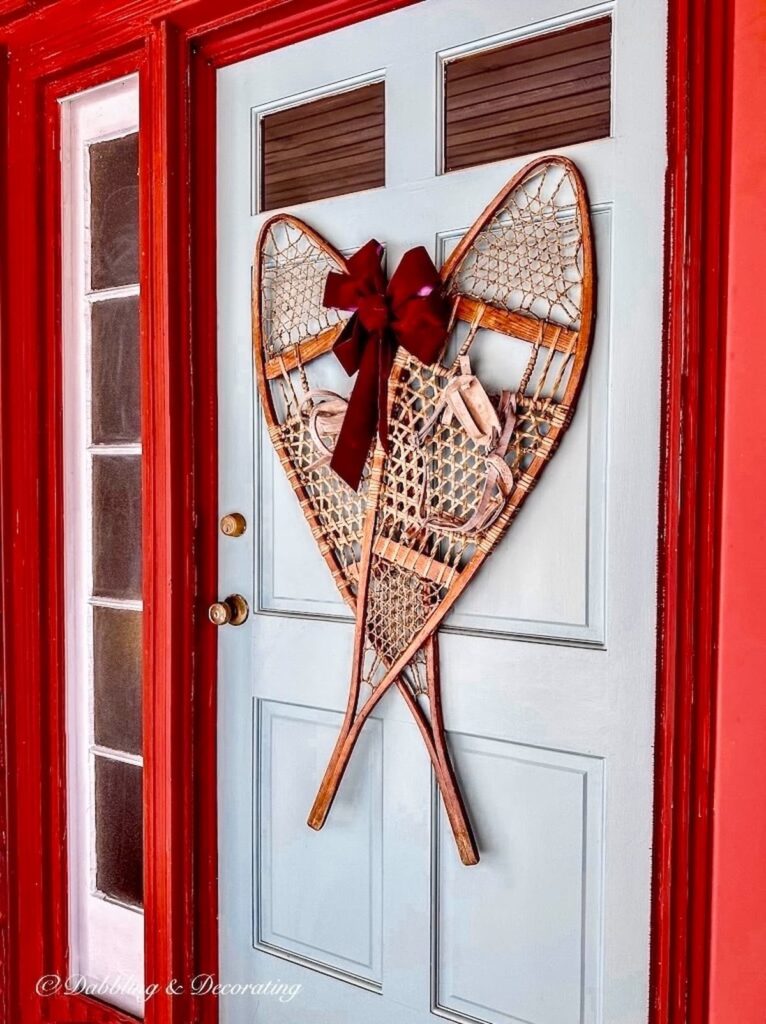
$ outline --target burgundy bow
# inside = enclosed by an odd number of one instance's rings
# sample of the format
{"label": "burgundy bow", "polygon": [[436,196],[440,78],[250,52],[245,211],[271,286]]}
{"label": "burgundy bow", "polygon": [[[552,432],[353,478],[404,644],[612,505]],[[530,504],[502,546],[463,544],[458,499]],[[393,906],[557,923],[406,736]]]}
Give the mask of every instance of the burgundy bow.
{"label": "burgundy bow", "polygon": [[450,309],[441,292],[441,279],[425,248],[421,246],[406,252],[387,285],[381,262],[383,246],[373,238],[347,260],[348,273],[329,272],[323,297],[325,306],[353,312],[334,345],[333,351],[349,376],[358,373],[330,465],[353,489],[358,488],[370,446],[377,430],[384,450],[388,451],[387,387],[397,347],[401,345],[422,362],[429,364],[435,360],[447,336]]}

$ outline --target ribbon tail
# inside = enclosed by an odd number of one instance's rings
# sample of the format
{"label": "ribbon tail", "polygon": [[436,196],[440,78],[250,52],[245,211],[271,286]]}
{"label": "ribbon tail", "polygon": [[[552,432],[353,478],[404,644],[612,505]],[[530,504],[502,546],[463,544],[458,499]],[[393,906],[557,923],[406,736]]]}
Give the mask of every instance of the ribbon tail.
{"label": "ribbon tail", "polygon": [[378,422],[378,381],[377,377],[379,344],[374,344],[371,339],[364,349],[359,370],[329,466],[354,490],[358,490],[370,447],[375,435]]}
{"label": "ribbon tail", "polygon": [[366,334],[359,323],[358,314],[354,313],[345,325],[333,346],[333,352],[348,376],[353,376],[359,369],[365,345]]}
{"label": "ribbon tail", "polygon": [[393,364],[396,345],[396,338],[386,331],[378,346],[378,394],[377,398],[378,406],[378,416],[377,421],[379,438],[385,452],[389,453],[388,420],[388,386]]}

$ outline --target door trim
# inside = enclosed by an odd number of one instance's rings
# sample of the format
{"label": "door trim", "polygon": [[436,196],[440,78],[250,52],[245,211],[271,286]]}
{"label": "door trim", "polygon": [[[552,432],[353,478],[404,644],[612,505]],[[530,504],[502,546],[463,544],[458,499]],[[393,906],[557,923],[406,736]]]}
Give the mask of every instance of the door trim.
{"label": "door trim", "polygon": [[655,750],[655,813],[651,948],[651,1007],[653,1024],[706,1024],[708,1019],[711,934],[713,780],[717,689],[718,604],[720,585],[722,458],[730,175],[733,37],[733,4],[720,4],[713,0],[671,0],[669,7],[668,58],[668,160],[666,206],[665,288],[658,582],[657,708]]}
{"label": "door trim", "polygon": [[[216,586],[215,305],[215,70],[227,64],[406,5],[410,0],[286,0],[276,8],[262,0],[98,0],[96,19],[93,0],[0,0],[2,118],[0,320],[1,637],[6,700],[0,709],[0,825],[7,824],[9,844],[0,866],[0,965],[0,1020],[96,1021],[107,1024],[130,1019],[87,999],[45,1003],[32,993],[36,977],[66,964],[65,875],[59,850],[65,825],[61,791],[60,569],[57,374],[57,153],[51,146],[51,97],[73,77],[93,84],[139,68],[142,89],[143,171],[151,187],[141,205],[145,248],[144,385],[152,406],[154,445],[146,470],[156,490],[149,514],[156,527],[146,562],[151,607],[146,656],[154,686],[146,726],[155,748],[147,759],[147,852],[159,851],[146,877],[147,977],[170,978],[176,970],[214,970],[217,959],[215,762],[215,636],[201,616]],[[731,38],[730,14],[715,0],[673,0],[669,4],[668,153],[662,466],[660,524],[657,723],[651,1000],[651,1024],[705,1024],[710,950],[711,836],[720,534],[722,375],[725,339]],[[184,1024],[217,1020],[216,1001],[159,998],[147,1004],[148,1024]],[[42,280],[43,302],[29,286]]]}

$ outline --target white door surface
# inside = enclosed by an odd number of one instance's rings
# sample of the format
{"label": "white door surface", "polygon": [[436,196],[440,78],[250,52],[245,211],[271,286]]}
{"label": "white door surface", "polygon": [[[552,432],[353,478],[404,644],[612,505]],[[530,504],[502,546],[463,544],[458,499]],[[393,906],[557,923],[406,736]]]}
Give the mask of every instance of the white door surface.
{"label": "white door surface", "polygon": [[[219,631],[220,968],[223,1024],[423,1024],[434,1017],[494,1024],[639,1024],[647,1019],[652,815],[656,600],[655,595],[665,139],[665,0],[617,0],[584,8],[566,0],[425,0],[420,4],[226,68],[218,73],[218,257],[220,513],[241,512],[248,522],[243,536],[220,538],[220,595],[244,594],[252,612],[244,625]],[[534,153],[442,174],[442,69],[445,60],[606,14],[613,16],[611,136],[554,150],[577,162],[589,191],[598,271],[596,328],[587,380],[572,427],[515,524],[459,602],[439,635],[446,734],[479,844],[480,864],[466,868],[459,860],[418,729],[396,690],[387,693],[367,724],[324,830],[313,832],[305,823],[342,719],[351,664],[353,625],[272,449],[256,398],[251,339],[251,268],[258,231],[268,215],[257,208],[262,115],[368,82],[385,82],[386,186],[288,208],[347,254],[374,237],[385,244],[389,271],[411,246],[425,245],[438,266],[496,192]],[[347,388],[342,370],[328,358],[327,385]]]}

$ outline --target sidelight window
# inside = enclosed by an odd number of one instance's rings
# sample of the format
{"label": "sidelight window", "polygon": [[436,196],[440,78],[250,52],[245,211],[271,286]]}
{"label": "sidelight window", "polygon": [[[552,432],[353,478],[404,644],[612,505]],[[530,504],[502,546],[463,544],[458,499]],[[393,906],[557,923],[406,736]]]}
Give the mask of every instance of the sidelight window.
{"label": "sidelight window", "polygon": [[134,78],[74,96],[62,103],[62,236],[63,324],[62,337],[66,569],[67,733],[71,974],[100,989],[101,999],[137,1014],[142,1008],[143,966],[142,537],[142,473],[139,317],[138,159],[138,89]]}

